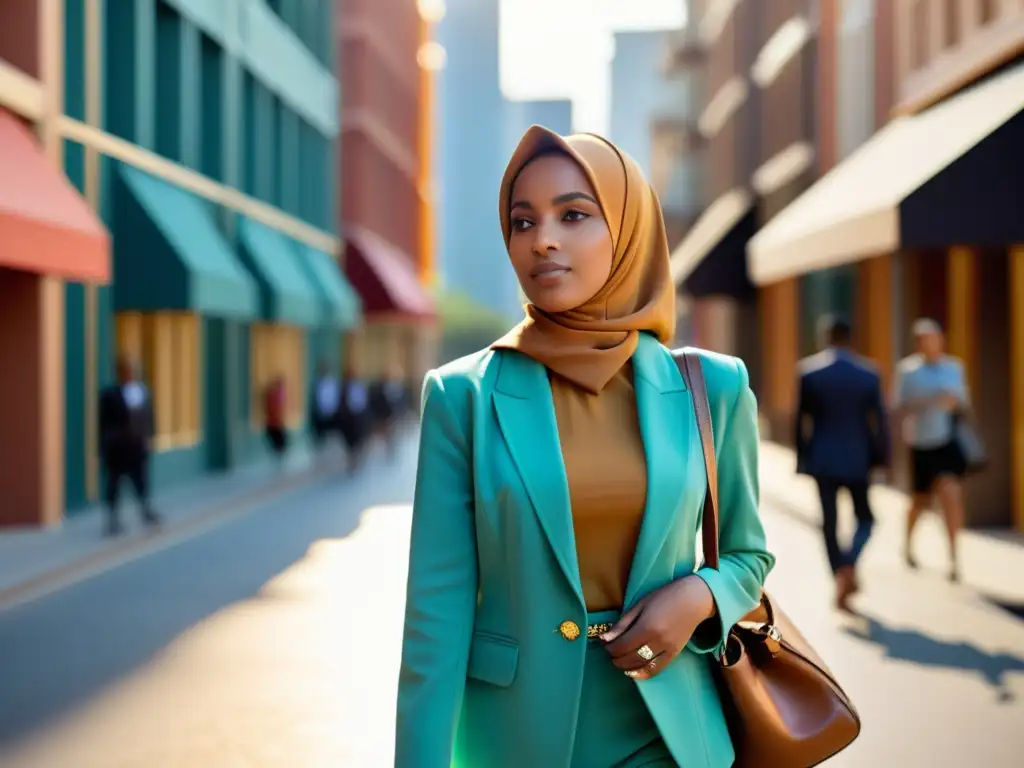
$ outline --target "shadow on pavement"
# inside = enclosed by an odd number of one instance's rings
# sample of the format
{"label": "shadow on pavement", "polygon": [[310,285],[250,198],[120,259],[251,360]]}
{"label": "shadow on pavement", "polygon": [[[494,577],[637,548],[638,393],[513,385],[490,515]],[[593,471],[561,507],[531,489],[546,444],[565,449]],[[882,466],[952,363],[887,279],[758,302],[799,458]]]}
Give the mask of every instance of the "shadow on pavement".
{"label": "shadow on pavement", "polygon": [[1004,680],[1008,674],[1014,672],[1024,673],[1024,658],[1005,653],[989,653],[971,644],[964,642],[946,642],[912,629],[896,629],[868,616],[863,616],[856,626],[847,626],[843,630],[852,637],[878,645],[884,649],[888,659],[913,662],[925,666],[955,669],[978,673],[989,686],[996,690],[1001,703],[1011,703],[1016,699]]}
{"label": "shadow on pavement", "polygon": [[228,606],[256,597],[267,582],[303,559],[312,543],[325,538],[347,538],[359,527],[366,502],[403,493],[403,483],[380,492],[381,479],[370,477],[322,480],[254,510],[243,518],[95,576],[40,599],[0,613],[0,745],[8,745],[46,727],[134,673],[185,632]]}

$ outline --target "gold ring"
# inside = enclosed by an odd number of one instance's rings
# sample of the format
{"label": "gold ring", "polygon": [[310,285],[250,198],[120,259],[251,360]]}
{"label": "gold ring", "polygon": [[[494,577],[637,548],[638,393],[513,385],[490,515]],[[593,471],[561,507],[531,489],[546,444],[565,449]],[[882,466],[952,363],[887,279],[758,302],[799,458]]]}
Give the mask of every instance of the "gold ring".
{"label": "gold ring", "polygon": [[641,647],[635,652],[643,659],[649,662],[655,658],[655,654],[651,648],[647,645]]}

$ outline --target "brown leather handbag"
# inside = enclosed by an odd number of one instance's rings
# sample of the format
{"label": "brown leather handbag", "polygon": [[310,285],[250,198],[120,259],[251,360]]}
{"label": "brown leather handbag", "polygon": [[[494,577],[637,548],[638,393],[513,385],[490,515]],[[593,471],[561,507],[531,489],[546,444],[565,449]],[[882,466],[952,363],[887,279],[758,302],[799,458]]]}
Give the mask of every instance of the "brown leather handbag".
{"label": "brown leather handbag", "polygon": [[[853,704],[819,656],[766,592],[762,592],[761,604],[730,630],[721,660],[716,664],[716,676],[736,755],[735,768],[809,768],[823,762],[849,746],[860,733],[861,721]],[[672,353],[691,392],[701,437],[708,482],[702,521],[702,539],[706,566],[719,568],[719,518],[717,472],[711,412],[699,355],[692,351],[678,350]]]}

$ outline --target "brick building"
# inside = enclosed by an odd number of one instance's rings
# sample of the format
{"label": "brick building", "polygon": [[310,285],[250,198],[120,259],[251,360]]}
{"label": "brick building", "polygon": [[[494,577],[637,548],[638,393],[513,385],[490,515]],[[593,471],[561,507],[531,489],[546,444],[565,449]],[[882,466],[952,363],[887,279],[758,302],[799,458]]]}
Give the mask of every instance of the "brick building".
{"label": "brick building", "polygon": [[345,243],[345,271],[363,300],[365,326],[353,340],[356,363],[365,377],[375,377],[397,365],[415,388],[429,362],[433,306],[420,277],[429,278],[432,260],[430,156],[432,103],[431,71],[423,51],[430,41],[432,23],[443,13],[443,4],[394,0],[337,0],[338,69],[344,104],[341,111],[340,194],[340,226]]}

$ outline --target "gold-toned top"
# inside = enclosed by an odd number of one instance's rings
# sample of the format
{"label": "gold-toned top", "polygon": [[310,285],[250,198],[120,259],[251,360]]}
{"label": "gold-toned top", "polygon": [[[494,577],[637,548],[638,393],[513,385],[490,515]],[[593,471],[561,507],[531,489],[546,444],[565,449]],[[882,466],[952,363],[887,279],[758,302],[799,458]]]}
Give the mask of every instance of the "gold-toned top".
{"label": "gold-toned top", "polygon": [[593,394],[555,374],[549,375],[569,490],[580,575],[587,611],[619,610],[623,605],[628,577],[641,527],[647,492],[647,470],[633,384],[632,363],[627,363],[598,394]]}

